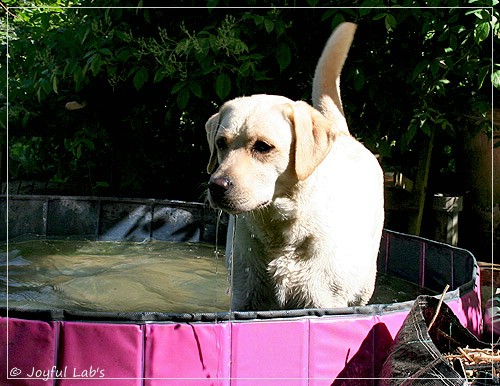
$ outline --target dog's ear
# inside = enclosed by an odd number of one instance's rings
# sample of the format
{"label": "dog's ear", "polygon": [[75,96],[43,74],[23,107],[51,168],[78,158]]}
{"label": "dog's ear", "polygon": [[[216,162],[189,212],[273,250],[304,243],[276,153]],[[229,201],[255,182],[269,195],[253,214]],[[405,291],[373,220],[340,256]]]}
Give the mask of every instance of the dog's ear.
{"label": "dog's ear", "polygon": [[210,151],[210,158],[207,167],[207,171],[210,175],[213,172],[217,163],[217,151],[215,147],[215,138],[219,122],[220,113],[216,113],[209,118],[205,125],[206,133]]}
{"label": "dog's ear", "polygon": [[304,102],[300,101],[289,105],[286,113],[293,126],[295,136],[293,145],[292,154],[294,154],[294,166],[297,178],[300,181],[304,180],[309,177],[326,156],[331,148],[332,142],[335,136],[332,122],[326,118],[318,111]]}

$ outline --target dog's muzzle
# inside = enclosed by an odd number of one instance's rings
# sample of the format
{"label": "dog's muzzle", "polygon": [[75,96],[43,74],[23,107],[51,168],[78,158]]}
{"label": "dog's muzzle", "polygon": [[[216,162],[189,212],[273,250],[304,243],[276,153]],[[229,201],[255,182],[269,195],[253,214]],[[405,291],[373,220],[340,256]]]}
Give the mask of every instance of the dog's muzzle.
{"label": "dog's muzzle", "polygon": [[219,206],[226,206],[223,204],[227,204],[227,199],[226,195],[228,191],[232,188],[233,184],[228,178],[224,177],[218,177],[214,178],[210,178],[209,187],[208,187],[211,200],[213,204],[217,204]]}
{"label": "dog's muzzle", "polygon": [[208,187],[208,198],[211,206],[215,209],[220,209],[230,214],[239,214],[245,212],[247,212],[267,206],[272,201],[268,200],[257,204],[252,204],[238,196],[232,181],[226,177],[215,177],[211,176]]}

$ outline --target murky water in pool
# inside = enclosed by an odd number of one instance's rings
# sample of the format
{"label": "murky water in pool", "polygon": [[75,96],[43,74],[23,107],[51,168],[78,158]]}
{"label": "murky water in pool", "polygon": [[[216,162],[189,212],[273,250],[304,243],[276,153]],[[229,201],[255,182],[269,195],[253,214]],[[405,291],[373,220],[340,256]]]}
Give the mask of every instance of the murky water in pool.
{"label": "murky water in pool", "polygon": [[[35,309],[48,309],[59,308],[68,310],[95,311],[150,311],[180,313],[187,312],[206,312],[229,311],[228,283],[224,261],[224,251],[219,252],[219,258],[215,257],[213,245],[181,243],[155,242],[144,243],[36,240],[9,244],[9,251],[0,254],[0,281],[8,282],[9,307],[25,307]],[[391,277],[379,275],[375,293],[370,303],[391,303],[412,300],[422,292],[416,285]],[[2,285],[0,304],[6,305],[7,300],[6,285]]]}
{"label": "murky water in pool", "polygon": [[[228,285],[222,254],[219,260],[215,258],[213,245],[155,242],[143,244],[124,242],[38,241],[9,244],[8,264],[2,263],[0,280],[6,280],[6,269],[8,265],[9,307],[20,306],[39,309],[61,308],[71,310],[116,311],[201,312],[228,311],[229,297],[226,293]],[[5,305],[7,293],[1,293],[0,299]],[[7,253],[3,253],[0,259],[7,262]]]}

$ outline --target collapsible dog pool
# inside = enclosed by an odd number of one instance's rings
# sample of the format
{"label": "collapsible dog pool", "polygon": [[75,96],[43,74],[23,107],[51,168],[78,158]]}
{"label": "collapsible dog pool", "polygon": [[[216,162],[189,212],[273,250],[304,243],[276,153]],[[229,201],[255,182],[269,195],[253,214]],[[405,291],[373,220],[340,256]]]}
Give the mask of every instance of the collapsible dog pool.
{"label": "collapsible dog pool", "polygon": [[[46,385],[44,379],[57,379],[57,385],[89,384],[88,377],[107,385],[318,385],[343,384],[345,379],[358,379],[361,384],[370,384],[378,375],[393,340],[413,304],[413,300],[401,302],[334,309],[240,312],[221,311],[171,312],[167,309],[159,311],[117,311],[69,310],[60,308],[2,307],[0,339],[3,349],[0,355],[0,384]],[[6,210],[7,197],[2,197],[2,218],[9,228],[0,230],[3,239],[20,240],[43,238],[60,238],[127,241],[136,243],[151,240],[200,243],[214,243],[217,228],[216,213],[202,204],[159,200],[134,200],[80,197],[9,196]],[[377,269],[387,277],[410,282],[439,296],[447,284],[451,286],[444,300],[466,328],[478,336],[481,330],[479,271],[474,256],[468,251],[420,238],[384,230]]]}

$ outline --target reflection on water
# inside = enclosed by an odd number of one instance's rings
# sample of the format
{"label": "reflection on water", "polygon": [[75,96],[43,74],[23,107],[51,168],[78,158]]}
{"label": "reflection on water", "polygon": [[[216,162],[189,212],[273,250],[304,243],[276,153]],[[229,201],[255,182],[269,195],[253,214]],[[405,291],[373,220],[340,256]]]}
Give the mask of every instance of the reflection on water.
{"label": "reflection on water", "polygon": [[[224,251],[219,252],[220,257],[216,258],[213,245],[187,243],[151,242],[147,243],[44,240],[9,243],[9,251],[0,254],[0,280],[3,284],[0,296],[0,304],[5,305],[7,301],[6,284],[8,283],[8,298],[10,307],[25,307],[33,309],[52,309],[57,308],[76,311],[148,311],[180,313],[229,311],[228,283],[224,261]],[[379,275],[375,293],[370,303],[391,303],[411,300],[423,292],[415,285],[390,276]]]}

